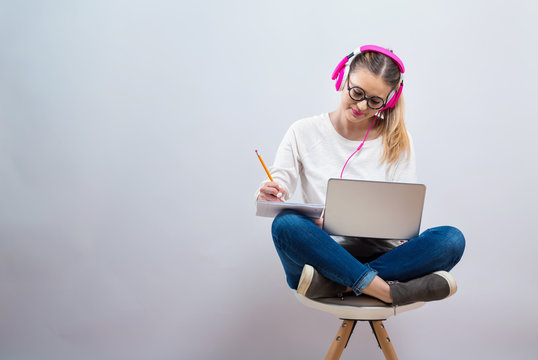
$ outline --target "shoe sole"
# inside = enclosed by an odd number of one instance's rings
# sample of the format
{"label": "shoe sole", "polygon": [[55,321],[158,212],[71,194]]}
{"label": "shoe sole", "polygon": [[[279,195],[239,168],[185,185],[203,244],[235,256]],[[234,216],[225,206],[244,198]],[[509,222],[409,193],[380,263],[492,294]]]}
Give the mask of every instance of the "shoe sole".
{"label": "shoe sole", "polygon": [[311,285],[314,273],[314,269],[311,265],[305,264],[302,271],[297,290],[297,293],[301,295],[306,296],[306,293]]}
{"label": "shoe sole", "polygon": [[445,298],[447,298],[453,295],[457,290],[457,284],[455,278],[449,273],[445,271],[438,271],[433,273],[436,274],[442,277],[446,280],[449,285],[449,289],[450,289],[448,296]]}

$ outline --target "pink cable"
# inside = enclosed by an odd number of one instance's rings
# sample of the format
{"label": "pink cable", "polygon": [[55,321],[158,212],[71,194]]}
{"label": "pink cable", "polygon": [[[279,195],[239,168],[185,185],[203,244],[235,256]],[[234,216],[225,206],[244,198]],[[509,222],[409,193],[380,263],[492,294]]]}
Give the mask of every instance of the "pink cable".
{"label": "pink cable", "polygon": [[343,174],[344,170],[348,163],[351,158],[361,149],[364,144],[365,141],[372,126],[377,119],[379,114],[379,112],[377,112],[374,119],[370,125],[362,142],[355,152],[348,158],[343,167],[341,172],[340,179],[342,179]]}

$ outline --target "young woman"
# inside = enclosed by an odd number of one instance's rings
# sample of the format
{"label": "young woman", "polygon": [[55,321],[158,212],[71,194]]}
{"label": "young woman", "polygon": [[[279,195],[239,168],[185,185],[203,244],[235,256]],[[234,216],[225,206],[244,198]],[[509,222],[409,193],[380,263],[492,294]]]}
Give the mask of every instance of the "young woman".
{"label": "young woman", "polygon": [[[297,182],[301,179],[303,198],[306,203],[324,203],[328,179],[332,177],[395,182],[417,182],[413,142],[404,124],[403,81],[404,65],[400,59],[389,50],[373,45],[368,45],[356,50],[341,61],[333,74],[337,89],[342,91],[340,104],[334,111],[297,121],[290,127],[280,145],[271,172],[274,182],[264,181],[256,195],[257,200],[282,201],[289,198],[296,188]],[[272,234],[275,246],[284,268],[289,286],[309,298],[342,296],[343,293],[366,294],[395,305],[402,305],[418,301],[429,301],[443,299],[453,294],[457,288],[455,279],[449,272],[461,258],[465,245],[464,237],[458,229],[448,226],[432,228],[407,241],[381,240],[329,236],[321,227],[322,219],[311,219],[293,211],[284,211],[275,218],[272,225]]]}

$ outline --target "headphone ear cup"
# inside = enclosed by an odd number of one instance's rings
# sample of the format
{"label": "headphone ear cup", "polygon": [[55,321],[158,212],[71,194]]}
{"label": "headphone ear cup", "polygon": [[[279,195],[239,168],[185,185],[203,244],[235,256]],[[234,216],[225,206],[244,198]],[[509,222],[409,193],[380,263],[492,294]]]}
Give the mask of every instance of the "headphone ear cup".
{"label": "headphone ear cup", "polygon": [[334,80],[336,79],[338,74],[347,61],[349,59],[346,57],[344,57],[339,63],[335,69],[334,70],[331,77],[333,81]]}
{"label": "headphone ear cup", "polygon": [[347,65],[341,70],[342,82],[341,80],[340,85],[338,88],[338,91],[343,91],[345,86],[345,82],[349,73],[349,64],[345,64]]}
{"label": "headphone ear cup", "polygon": [[344,62],[342,68],[341,72],[342,76],[342,80],[337,88],[338,91],[343,91],[345,86],[345,82],[348,78],[350,70],[350,66],[352,62],[356,55],[357,54],[353,53],[349,55],[348,54],[347,60],[349,61]]}
{"label": "headphone ear cup", "polygon": [[341,91],[344,85],[344,81],[342,80],[346,77],[344,76],[345,70],[345,65],[344,68],[342,68],[338,74],[338,77],[336,82],[335,87],[337,91]]}
{"label": "headphone ear cup", "polygon": [[387,104],[386,107],[391,107],[393,106],[393,102],[394,96],[396,93],[396,91],[394,90],[392,90],[389,95],[388,98]]}
{"label": "headphone ear cup", "polygon": [[392,91],[386,106],[382,109],[393,108],[396,104],[402,92],[403,88],[403,81],[396,92]]}
{"label": "headphone ear cup", "polygon": [[347,63],[348,59],[347,57],[344,57],[340,62],[335,69],[332,74],[331,79],[336,81],[335,87],[338,92],[340,88],[344,77],[344,69],[346,68],[345,64]]}

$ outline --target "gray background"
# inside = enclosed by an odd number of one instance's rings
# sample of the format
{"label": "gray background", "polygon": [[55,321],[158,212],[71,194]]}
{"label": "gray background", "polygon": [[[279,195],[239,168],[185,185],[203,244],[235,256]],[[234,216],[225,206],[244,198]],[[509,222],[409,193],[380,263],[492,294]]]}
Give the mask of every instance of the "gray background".
{"label": "gray background", "polygon": [[[329,76],[340,59],[358,45],[372,43],[392,48],[406,63],[407,125],[415,140],[420,180],[428,186],[423,228],[450,223],[465,233],[468,245],[463,260],[453,272],[460,286],[456,296],[385,322],[401,359],[530,359],[538,356],[536,299],[537,239],[534,231],[537,199],[536,133],[538,129],[535,108],[537,76],[536,1],[412,1],[197,1],[0,1],[0,359],[322,359],[340,320],[300,305],[288,289],[270,235],[270,219],[254,217],[253,192],[265,175],[253,151],[256,147],[270,165],[283,134],[294,120],[335,109],[339,100]],[[382,359],[369,328],[360,324],[342,358]]]}

